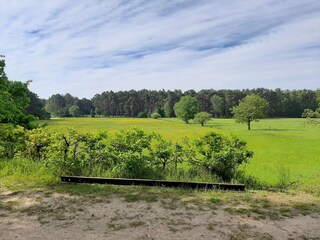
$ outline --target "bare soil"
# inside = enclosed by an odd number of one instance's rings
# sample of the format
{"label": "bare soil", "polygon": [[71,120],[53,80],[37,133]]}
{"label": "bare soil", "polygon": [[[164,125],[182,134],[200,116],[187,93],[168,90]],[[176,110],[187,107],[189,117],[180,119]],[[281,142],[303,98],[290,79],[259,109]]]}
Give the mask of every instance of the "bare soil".
{"label": "bare soil", "polygon": [[239,206],[230,212],[231,206],[227,204],[209,205],[190,202],[184,203],[180,200],[163,199],[152,202],[140,201],[128,201],[124,198],[115,196],[108,198],[87,198],[65,194],[53,193],[42,191],[29,191],[13,192],[0,192],[0,240],[17,239],[43,240],[48,239],[130,239],[143,240],[151,239],[158,240],[179,239],[183,240],[194,239],[228,239],[232,240],[241,239],[302,239],[320,239],[320,213],[296,214],[274,218],[270,215],[263,217],[252,214],[241,214],[237,209],[246,209],[247,206]]}

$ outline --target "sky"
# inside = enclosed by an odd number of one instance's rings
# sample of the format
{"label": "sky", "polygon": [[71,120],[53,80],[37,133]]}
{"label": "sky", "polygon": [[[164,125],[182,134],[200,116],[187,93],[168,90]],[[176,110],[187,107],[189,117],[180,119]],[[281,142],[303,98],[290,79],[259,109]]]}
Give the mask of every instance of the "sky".
{"label": "sky", "polygon": [[155,1],[131,0],[58,0],[50,1],[28,0],[0,0],[0,55],[5,55],[6,65],[6,72],[10,80],[26,81],[31,79],[30,89],[44,99],[56,93],[70,93],[75,96],[89,98],[104,91],[110,91],[150,89],[154,90],[165,89],[197,90],[204,89],[242,89],[263,87],[273,89],[316,89],[320,87],[320,0],[314,0],[159,0]]}

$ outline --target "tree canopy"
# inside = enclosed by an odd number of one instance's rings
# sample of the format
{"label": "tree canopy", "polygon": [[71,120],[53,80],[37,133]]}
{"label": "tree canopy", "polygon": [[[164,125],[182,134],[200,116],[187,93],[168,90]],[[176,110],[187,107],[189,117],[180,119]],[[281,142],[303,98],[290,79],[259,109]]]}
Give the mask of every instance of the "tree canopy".
{"label": "tree canopy", "polygon": [[[82,115],[91,115],[92,109],[94,108],[92,102],[88,99],[84,98],[82,99],[78,99],[78,98],[71,95],[71,94],[68,93],[64,95],[59,94],[55,94],[53,95],[46,101],[45,106],[46,111],[53,117],[67,117],[71,116],[73,117],[77,116],[78,117]],[[71,112],[70,110],[71,107]]]}
{"label": "tree canopy", "polygon": [[199,106],[198,103],[197,99],[194,97],[189,96],[185,96],[180,98],[182,99],[177,103],[174,106],[174,110],[177,117],[188,123],[190,119],[193,119],[195,115],[198,111]]}
{"label": "tree canopy", "polygon": [[31,121],[36,120],[33,116],[25,113],[25,108],[29,105],[30,99],[28,95],[28,82],[24,83],[17,81],[9,81],[6,75],[4,70],[5,66],[5,61],[0,59],[0,123],[10,123],[16,125],[20,125],[28,128]]}
{"label": "tree canopy", "polygon": [[239,105],[232,108],[232,111],[237,122],[242,123],[247,123],[248,127],[248,131],[249,129],[250,131],[251,127],[250,125],[252,121],[259,121],[259,119],[261,119],[265,117],[267,109],[268,109],[268,102],[264,99],[257,95],[252,94],[247,96],[241,101],[240,101]]}
{"label": "tree canopy", "polygon": [[307,118],[308,122],[308,123],[318,125],[316,124],[320,124],[320,90],[317,90],[316,92],[318,105],[319,107],[313,111],[313,110],[308,108],[304,110],[303,114],[302,112],[302,117]]}
{"label": "tree canopy", "polygon": [[224,99],[221,97],[217,95],[213,95],[210,99],[210,100],[212,104],[212,112],[215,117],[221,117],[223,115],[223,111]]}
{"label": "tree canopy", "polygon": [[194,121],[200,123],[203,127],[204,125],[204,124],[210,120],[212,116],[210,116],[212,115],[206,112],[200,112],[196,114],[194,120]]}

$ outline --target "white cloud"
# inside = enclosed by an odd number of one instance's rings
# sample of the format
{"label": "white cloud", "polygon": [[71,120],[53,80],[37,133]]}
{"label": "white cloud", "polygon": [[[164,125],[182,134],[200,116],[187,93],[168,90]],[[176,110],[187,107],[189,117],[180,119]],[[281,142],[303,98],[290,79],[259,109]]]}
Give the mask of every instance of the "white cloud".
{"label": "white cloud", "polygon": [[7,73],[10,79],[23,80],[34,79],[30,88],[43,98],[55,93],[69,93],[81,97],[90,97],[105,90],[152,89],[165,89],[242,88],[264,87],[273,88],[320,88],[320,2],[316,0],[304,1],[275,1],[271,0],[259,1],[130,1],[77,1],[76,5],[74,1],[22,1],[16,0],[3,4],[0,10],[0,54],[6,55]]}

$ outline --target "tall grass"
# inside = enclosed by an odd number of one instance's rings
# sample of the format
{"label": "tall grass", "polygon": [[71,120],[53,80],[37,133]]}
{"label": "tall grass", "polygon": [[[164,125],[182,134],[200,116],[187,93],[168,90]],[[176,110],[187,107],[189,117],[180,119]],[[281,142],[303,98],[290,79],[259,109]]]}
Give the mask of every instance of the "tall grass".
{"label": "tall grass", "polygon": [[14,159],[0,159],[0,188],[2,184],[7,187],[13,188],[21,186],[28,187],[34,187],[53,184],[57,183],[59,181],[58,177],[53,174],[48,168],[41,163],[33,161],[28,159],[22,158],[16,158]]}

